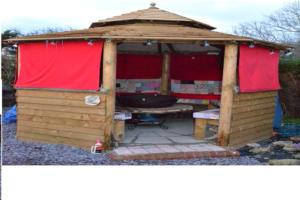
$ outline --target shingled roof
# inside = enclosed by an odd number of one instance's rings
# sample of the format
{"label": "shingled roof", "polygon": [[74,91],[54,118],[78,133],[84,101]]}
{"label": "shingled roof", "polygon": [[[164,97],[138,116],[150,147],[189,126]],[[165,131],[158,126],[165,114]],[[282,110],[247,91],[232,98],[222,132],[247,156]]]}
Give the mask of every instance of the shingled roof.
{"label": "shingled roof", "polygon": [[6,41],[11,42],[33,41],[50,40],[86,39],[115,39],[121,41],[139,41],[152,40],[172,42],[188,42],[211,41],[218,43],[238,42],[245,43],[253,43],[279,49],[288,49],[290,46],[264,41],[251,38],[213,31],[214,27],[173,13],[161,10],[154,6],[151,6],[150,8],[102,20],[92,23],[91,27],[87,29],[67,31],[63,32],[51,33],[13,38]]}
{"label": "shingled roof", "polygon": [[94,27],[98,27],[118,24],[123,24],[135,22],[158,22],[181,24],[193,27],[203,28],[205,29],[212,30],[216,28],[210,25],[185,17],[179,15],[168,11],[162,10],[156,7],[155,8],[155,4],[151,4],[151,7],[147,9],[140,10],[116,16],[95,22],[92,23],[90,27],[92,28]]}

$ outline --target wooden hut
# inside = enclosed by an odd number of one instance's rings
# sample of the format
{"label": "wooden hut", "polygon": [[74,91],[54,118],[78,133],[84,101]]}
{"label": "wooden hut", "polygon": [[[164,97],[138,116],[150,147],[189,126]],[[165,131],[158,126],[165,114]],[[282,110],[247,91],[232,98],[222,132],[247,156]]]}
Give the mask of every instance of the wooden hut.
{"label": "wooden hut", "polygon": [[[164,94],[179,95],[179,98],[198,100],[218,100],[220,104],[220,116],[216,123],[218,127],[218,144],[224,146],[239,146],[271,136],[276,93],[280,88],[278,78],[278,62],[280,50],[287,50],[287,46],[229,34],[213,31],[214,27],[158,8],[152,5],[147,9],[141,10],[95,22],[87,29],[37,35],[16,38],[9,40],[18,44],[18,74],[16,83],[17,95],[17,138],[23,140],[31,140],[52,143],[66,144],[85,148],[89,148],[98,139],[105,143],[106,147],[110,147],[112,135],[116,134],[117,130],[125,127],[114,121],[116,92],[116,85],[118,76],[126,78],[126,72],[117,72],[117,66],[127,62],[144,64],[148,70],[141,70],[137,73],[159,80],[160,87],[158,92]],[[172,84],[178,84],[189,79],[203,81],[201,77],[205,76],[210,74],[206,81],[220,81],[220,93],[188,94],[172,91]],[[195,134],[201,137],[203,127],[212,120],[195,120]],[[156,66],[161,66],[162,73],[157,77],[157,71],[151,72],[149,63]],[[197,66],[193,66],[193,62],[188,60],[200,60]],[[142,66],[133,68],[138,71]]]}

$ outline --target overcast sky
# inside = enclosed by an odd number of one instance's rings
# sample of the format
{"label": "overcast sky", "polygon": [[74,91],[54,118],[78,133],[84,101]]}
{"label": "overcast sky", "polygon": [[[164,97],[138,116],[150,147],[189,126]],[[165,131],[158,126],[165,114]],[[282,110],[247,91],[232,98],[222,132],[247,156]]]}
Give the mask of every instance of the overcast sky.
{"label": "overcast sky", "polygon": [[140,9],[148,8],[151,2],[155,2],[159,8],[185,16],[211,25],[217,27],[217,30],[230,33],[233,26],[246,21],[259,20],[277,10],[293,0],[151,0],[63,0],[7,0],[1,2],[1,24],[2,30],[15,28],[24,33],[51,27],[57,27],[64,28],[71,27],[74,29],[88,28],[91,22]]}

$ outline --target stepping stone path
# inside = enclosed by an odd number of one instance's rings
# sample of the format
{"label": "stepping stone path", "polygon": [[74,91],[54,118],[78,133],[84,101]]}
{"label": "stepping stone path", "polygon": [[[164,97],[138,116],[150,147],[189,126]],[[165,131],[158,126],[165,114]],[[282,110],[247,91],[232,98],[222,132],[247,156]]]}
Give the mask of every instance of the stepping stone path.
{"label": "stepping stone path", "polygon": [[222,157],[239,156],[239,152],[234,150],[228,149],[214,145],[210,144],[190,144],[188,145],[145,145],[141,146],[121,147],[114,149],[110,154],[109,152],[109,157],[114,160],[153,160],[174,159],[190,159],[201,158],[218,157]]}

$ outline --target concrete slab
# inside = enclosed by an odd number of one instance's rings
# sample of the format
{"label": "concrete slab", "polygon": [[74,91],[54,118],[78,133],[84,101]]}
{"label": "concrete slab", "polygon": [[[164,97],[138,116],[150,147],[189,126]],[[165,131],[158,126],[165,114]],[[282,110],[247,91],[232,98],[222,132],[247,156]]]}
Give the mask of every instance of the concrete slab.
{"label": "concrete slab", "polygon": [[226,150],[224,148],[209,144],[195,144],[191,145],[186,145],[190,148],[196,151],[222,151]]}
{"label": "concrete slab", "polygon": [[153,131],[149,131],[145,132],[145,131],[140,133],[138,136],[141,137],[159,137],[161,136],[154,131],[156,130],[151,130]]}
{"label": "concrete slab", "polygon": [[221,146],[217,146],[210,144],[206,144],[206,149],[210,151],[224,151],[224,148],[220,147]]}
{"label": "concrete slab", "polygon": [[157,136],[155,137],[138,137],[134,143],[135,144],[172,144],[172,142],[166,138],[165,137],[161,137]]}
{"label": "concrete slab", "polygon": [[133,137],[131,136],[129,137],[125,137],[122,141],[121,143],[125,144],[129,144],[133,143],[136,138],[134,135]]}
{"label": "concrete slab", "polygon": [[114,150],[117,154],[122,155],[128,155],[132,153],[129,151],[127,147],[121,147],[119,148],[118,148]]}
{"label": "concrete slab", "polygon": [[139,155],[146,154],[149,152],[145,151],[146,150],[141,147],[128,147],[128,149],[131,153],[132,154],[138,154]]}
{"label": "concrete slab", "polygon": [[193,136],[193,118],[181,118],[179,119],[168,119],[164,124],[170,128],[164,129],[158,126],[138,126],[133,129],[128,129],[128,125],[125,131],[125,136],[122,142],[121,141],[121,145],[133,146],[140,145],[163,144],[194,144],[203,143],[203,140],[196,140]]}
{"label": "concrete slab", "polygon": [[214,145],[208,144],[198,144],[196,145],[155,145],[128,147],[120,147],[115,149],[109,153],[110,158],[117,160],[128,160],[132,159],[139,160],[146,160],[177,159],[188,159],[201,158],[216,157],[239,156],[239,151],[229,150]]}
{"label": "concrete slab", "polygon": [[175,143],[182,144],[198,143],[201,141],[197,140],[190,136],[177,136],[175,137],[167,137]]}
{"label": "concrete slab", "polygon": [[164,137],[174,137],[181,136],[175,133],[170,132],[163,130],[165,131],[161,131],[157,132],[158,135]]}
{"label": "concrete slab", "polygon": [[150,145],[152,146],[143,146],[142,148],[149,153],[161,153],[161,149],[157,148],[157,146]]}
{"label": "concrete slab", "polygon": [[194,150],[193,149],[188,147],[189,146],[183,145],[174,145],[173,147],[177,149],[182,152],[193,152]]}
{"label": "concrete slab", "polygon": [[173,153],[182,152],[180,150],[176,148],[172,145],[157,145],[157,147],[163,151],[165,153]]}

